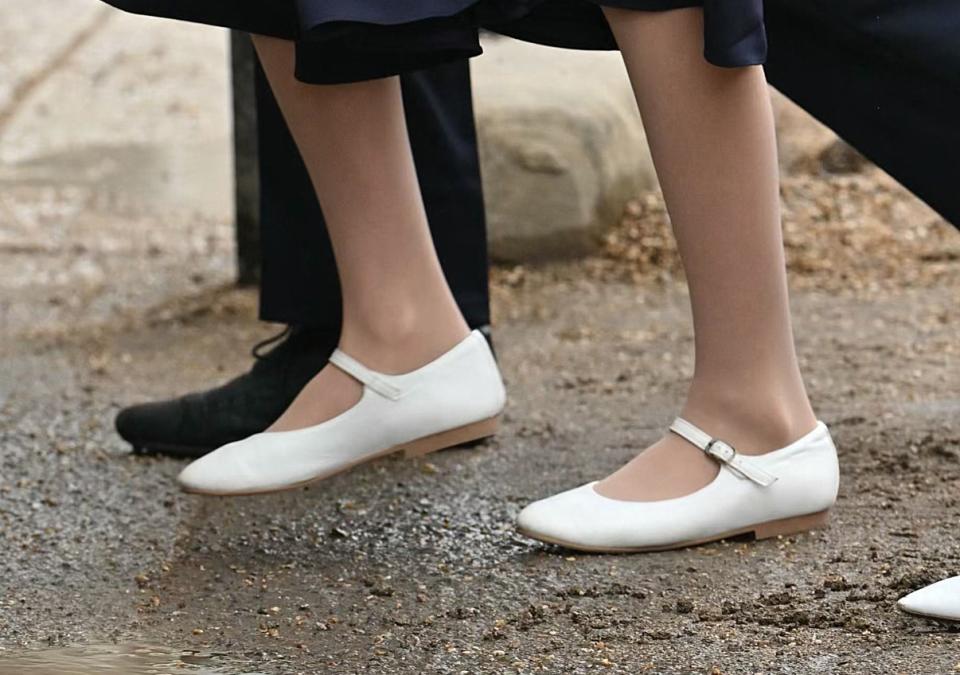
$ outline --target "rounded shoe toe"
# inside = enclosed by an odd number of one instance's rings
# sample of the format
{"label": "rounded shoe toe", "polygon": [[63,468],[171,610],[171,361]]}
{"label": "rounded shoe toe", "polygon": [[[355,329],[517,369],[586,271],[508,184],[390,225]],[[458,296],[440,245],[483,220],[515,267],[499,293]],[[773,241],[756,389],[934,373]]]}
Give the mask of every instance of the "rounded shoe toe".
{"label": "rounded shoe toe", "polygon": [[517,528],[523,534],[542,541],[570,546],[585,545],[595,545],[599,542],[593,541],[597,530],[585,518],[590,512],[584,508],[586,490],[593,491],[592,483],[531,503],[522,510],[517,518]]}
{"label": "rounded shoe toe", "polygon": [[941,619],[955,621],[960,621],[960,576],[941,581],[913,592],[898,601],[898,607],[905,612]]}
{"label": "rounded shoe toe", "polygon": [[230,444],[195,460],[185,467],[178,476],[177,480],[182,489],[187,492],[214,495],[219,495],[243,493],[246,483],[238,473],[234,462],[229,461],[229,453],[231,446],[236,444]]}
{"label": "rounded shoe toe", "polygon": [[532,503],[523,508],[517,517],[516,524],[518,530],[527,535],[536,537],[549,536],[556,528],[555,515],[552,509],[544,503],[549,500],[541,500]]}
{"label": "rounded shoe toe", "polygon": [[207,455],[188,464],[179,474],[176,481],[185,492],[206,493],[212,493],[217,491],[218,482],[215,478],[215,474],[211,474],[209,462],[204,461],[212,455]]}
{"label": "rounded shoe toe", "polygon": [[245,439],[227,444],[193,461],[181,471],[177,480],[183,491],[218,496],[238,496],[259,494],[291,487],[298,483],[299,476],[291,479],[288,471],[284,471],[284,463],[280,457],[280,449],[291,432],[275,434],[267,433],[256,434]]}

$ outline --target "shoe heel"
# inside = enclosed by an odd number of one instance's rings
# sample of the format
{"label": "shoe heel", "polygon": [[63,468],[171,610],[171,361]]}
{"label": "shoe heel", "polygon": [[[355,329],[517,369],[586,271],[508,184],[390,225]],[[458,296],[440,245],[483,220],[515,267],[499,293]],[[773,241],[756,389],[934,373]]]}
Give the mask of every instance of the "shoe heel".
{"label": "shoe heel", "polygon": [[499,416],[487,419],[416,440],[402,446],[405,458],[413,458],[425,455],[432,452],[493,436],[497,432],[499,425]]}
{"label": "shoe heel", "polygon": [[829,521],[829,509],[816,513],[773,521],[757,525],[754,529],[755,539],[759,540],[781,536],[786,536],[825,527]]}

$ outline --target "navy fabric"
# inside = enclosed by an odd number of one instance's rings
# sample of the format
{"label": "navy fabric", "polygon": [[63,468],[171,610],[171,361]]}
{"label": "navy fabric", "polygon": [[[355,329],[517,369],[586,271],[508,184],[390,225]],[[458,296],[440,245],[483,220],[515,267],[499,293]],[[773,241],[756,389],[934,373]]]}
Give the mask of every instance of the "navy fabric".
{"label": "navy fabric", "polygon": [[296,77],[310,83],[339,83],[388,76],[475,56],[482,52],[477,32],[482,28],[546,45],[585,49],[612,49],[617,48],[600,5],[647,11],[661,11],[686,7],[703,7],[705,19],[704,56],[715,65],[733,67],[762,63],[767,55],[762,0],[132,0],[104,0],[110,4],[128,11],[211,24],[298,41]]}
{"label": "navy fabric", "polygon": [[767,0],[767,26],[771,45],[765,73],[771,83],[897,179],[960,229],[960,192],[958,188],[957,158],[960,150],[960,1],[948,0]]}

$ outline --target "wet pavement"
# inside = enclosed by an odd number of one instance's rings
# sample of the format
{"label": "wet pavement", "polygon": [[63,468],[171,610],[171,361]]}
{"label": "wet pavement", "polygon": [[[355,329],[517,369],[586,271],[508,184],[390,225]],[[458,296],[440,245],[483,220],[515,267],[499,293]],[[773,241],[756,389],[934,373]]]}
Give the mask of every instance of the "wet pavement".
{"label": "wet pavement", "polygon": [[[642,208],[609,251],[620,258],[495,271],[496,342],[511,397],[503,432],[483,447],[447,451],[414,461],[390,458],[296,492],[236,500],[182,495],[173,483],[182,461],[133,456],[111,428],[121,406],[211,385],[249,367],[248,347],[274,330],[256,322],[256,296],[229,287],[232,265],[227,148],[218,120],[222,71],[202,66],[223,50],[190,29],[138,33],[112,13],[106,28],[91,29],[76,55],[39,74],[22,59],[3,62],[22,85],[0,93],[0,201],[0,673],[400,673],[609,672],[636,673],[948,673],[960,666],[959,628],[899,614],[894,600],[925,583],[960,572],[960,389],[960,238],[880,178],[809,177],[839,191],[812,195],[792,177],[785,187],[799,347],[814,404],[835,433],[844,473],[831,528],[781,540],[725,542],[683,551],[633,556],[590,556],[541,545],[515,535],[511,522],[524,503],[608,473],[657,437],[674,415],[692,366],[687,300],[673,260],[644,228]],[[35,13],[0,29],[25,31],[56,14],[63,0],[37,0]],[[58,91],[103,123],[78,124],[55,102]],[[858,261],[833,256],[829,236],[848,243]],[[150,96],[133,75],[153,63]],[[80,30],[98,21],[93,12],[74,15]],[[934,252],[914,246],[938,233]],[[817,225],[813,245],[796,232]],[[37,53],[58,53],[67,39]]]}
{"label": "wet pavement", "polygon": [[229,655],[205,652],[175,651],[155,646],[133,645],[95,644],[82,647],[36,650],[0,660],[0,675],[170,675],[175,672],[196,675],[222,675],[226,673],[234,673],[238,675],[261,675],[253,672],[242,672],[223,664],[230,661]]}

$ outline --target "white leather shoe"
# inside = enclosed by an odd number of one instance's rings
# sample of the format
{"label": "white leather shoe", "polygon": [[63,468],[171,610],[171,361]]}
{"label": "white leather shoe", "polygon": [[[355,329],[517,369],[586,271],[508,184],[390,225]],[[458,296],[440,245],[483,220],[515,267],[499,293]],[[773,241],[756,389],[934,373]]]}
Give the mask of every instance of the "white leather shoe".
{"label": "white leather shoe", "polygon": [[505,402],[505,391],[497,364],[483,335],[476,330],[455,347],[427,365],[404,375],[390,375],[374,372],[337,349],[329,361],[364,384],[361,400],[347,411],[319,425],[291,431],[264,432],[224,446],[188,465],[178,477],[183,490],[212,495],[245,495],[292,489],[336,474],[354,466],[403,449],[408,456],[417,456],[492,435]]}
{"label": "white leather shoe", "polygon": [[570,548],[593,552],[637,552],[666,550],[691,546],[751,532],[759,539],[803,531],[825,525],[838,492],[839,476],[836,450],[827,428],[822,422],[810,433],[784,448],[759,456],[741,456],[728,444],[715,439],[683,419],[677,419],[669,429],[695,445],[721,464],[721,470],[713,482],[692,494],[674,499],[646,502],[615,500],[599,494],[590,483],[529,505],[519,514],[518,531],[534,539]]}
{"label": "white leather shoe", "polygon": [[941,581],[913,592],[898,601],[898,607],[905,612],[942,620],[955,621],[960,621],[960,576],[955,576]]}

